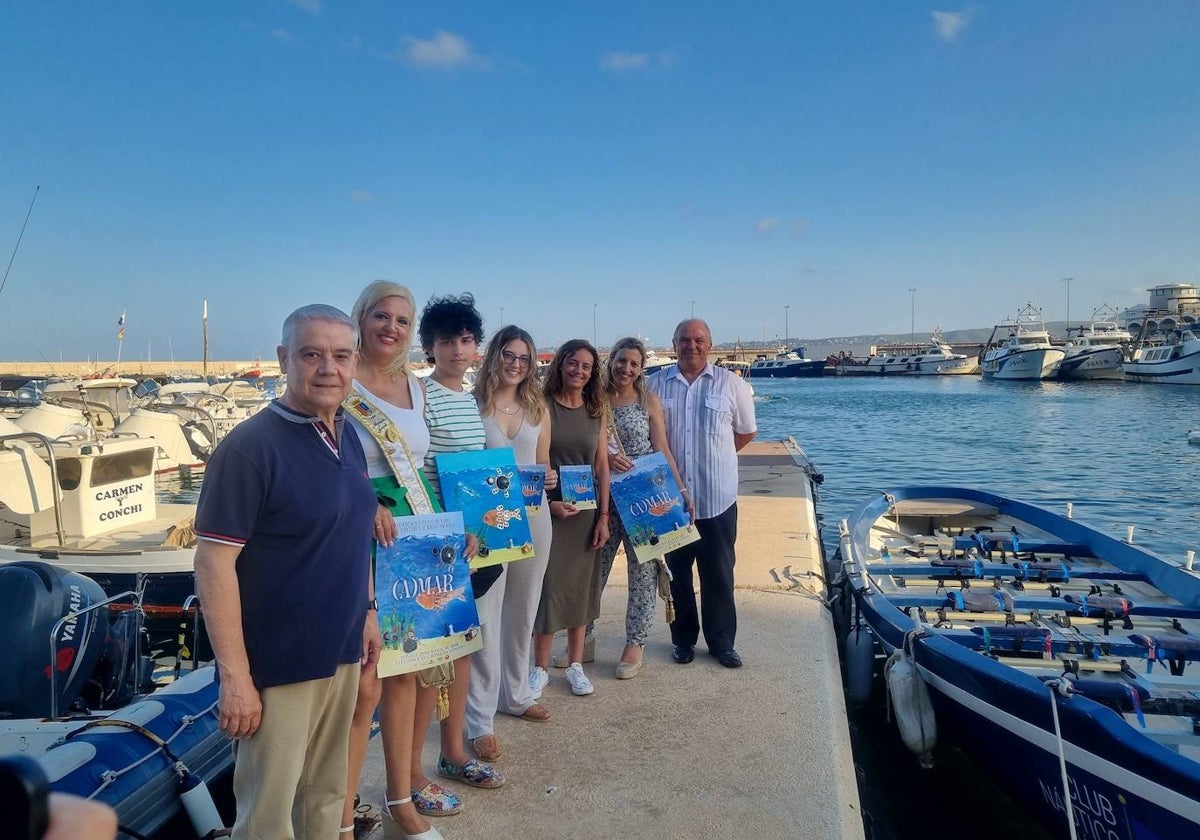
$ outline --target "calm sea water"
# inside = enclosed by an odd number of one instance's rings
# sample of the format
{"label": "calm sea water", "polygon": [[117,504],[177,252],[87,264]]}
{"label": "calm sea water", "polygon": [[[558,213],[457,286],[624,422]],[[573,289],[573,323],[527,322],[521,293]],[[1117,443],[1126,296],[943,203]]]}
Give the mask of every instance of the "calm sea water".
{"label": "calm sea water", "polygon": [[[1193,491],[1200,464],[1200,446],[1187,444],[1187,430],[1200,427],[1200,388],[1103,383],[995,383],[972,377],[873,378],[842,377],[811,380],[753,380],[761,440],[794,436],[825,475],[817,510],[825,518],[824,536],[830,555],[836,548],[838,520],[849,516],[872,494],[903,483],[947,483],[984,488],[1061,512],[1073,501],[1075,517],[1120,538],[1134,524],[1136,542],[1167,557],[1183,559],[1185,549],[1200,549],[1200,510]],[[966,826],[978,840],[1049,840],[1052,836],[988,780],[985,768],[974,765],[943,732],[930,770],[920,770],[886,716],[882,679],[878,677],[872,700],[848,711],[867,840],[925,840],[935,826]]]}
{"label": "calm sea water", "polygon": [[1127,525],[1135,525],[1134,541],[1164,556],[1182,559],[1185,549],[1200,550],[1200,509],[1195,500],[1200,470],[1200,446],[1187,444],[1187,431],[1200,427],[1200,388],[1101,382],[988,382],[976,377],[945,377],[832,377],[808,380],[753,380],[761,441],[794,436],[825,475],[819,510],[830,524],[848,516],[872,494],[903,483],[944,483],[982,488],[1065,513],[1066,502],[1074,502],[1074,517],[1113,535],[1124,537]]}

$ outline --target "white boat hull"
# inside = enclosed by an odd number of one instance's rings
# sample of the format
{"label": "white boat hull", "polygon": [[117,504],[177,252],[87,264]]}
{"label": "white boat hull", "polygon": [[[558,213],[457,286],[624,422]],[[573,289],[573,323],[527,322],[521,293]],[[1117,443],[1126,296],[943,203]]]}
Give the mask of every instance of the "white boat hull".
{"label": "white boat hull", "polygon": [[1109,347],[1107,348],[1083,348],[1078,352],[1067,354],[1061,362],[1058,375],[1061,379],[1076,380],[1120,380],[1125,377],[1122,368],[1123,356],[1121,347]]}
{"label": "white boat hull", "polygon": [[1056,375],[1059,366],[1065,355],[1064,351],[1058,348],[1036,348],[1027,350],[1011,351],[1005,347],[985,354],[981,364],[982,374],[985,379],[1007,380],[1042,380],[1052,378]]}
{"label": "white boat hull", "polygon": [[1200,385],[1200,351],[1174,359],[1157,362],[1146,362],[1136,361],[1124,363],[1122,367],[1126,378],[1133,381],[1168,384]]}
{"label": "white boat hull", "polygon": [[911,360],[899,361],[871,361],[866,368],[868,373],[878,375],[970,375],[979,373],[978,361],[972,357],[964,357],[960,359],[936,358],[922,359],[918,357]]}

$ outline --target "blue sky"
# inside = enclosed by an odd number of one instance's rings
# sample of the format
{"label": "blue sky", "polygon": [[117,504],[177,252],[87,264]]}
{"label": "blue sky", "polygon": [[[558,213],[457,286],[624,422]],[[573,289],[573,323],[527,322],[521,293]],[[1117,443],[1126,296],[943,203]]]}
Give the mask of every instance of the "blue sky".
{"label": "blue sky", "polygon": [[1200,3],[998,2],[958,5],[868,2],[335,2],[328,0],[245,0],[207,3],[13,2],[0,5],[0,266],[6,266],[36,186],[42,187],[0,301],[0,361],[115,356],[117,317],[127,309],[126,358],[198,358],[203,298],[216,358],[271,356],[284,314],[315,300],[349,308],[364,283],[383,276],[409,285],[421,302],[436,293],[475,292],[489,332],[503,319],[528,327],[542,346],[595,332],[602,344],[631,333],[666,342],[676,321],[693,311],[709,319],[717,341],[782,336],[809,337],[909,330],[914,287],[917,331],[987,326],[1031,299],[1051,320],[1065,318],[1068,275],[1075,321],[1103,303],[1142,303],[1151,284],[1200,281]]}

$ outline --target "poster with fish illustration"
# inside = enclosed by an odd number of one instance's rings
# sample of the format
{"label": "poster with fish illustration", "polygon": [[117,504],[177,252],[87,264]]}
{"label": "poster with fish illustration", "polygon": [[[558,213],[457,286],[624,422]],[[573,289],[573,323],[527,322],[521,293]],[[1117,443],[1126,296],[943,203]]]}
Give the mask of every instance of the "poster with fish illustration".
{"label": "poster with fish illustration", "polygon": [[597,509],[597,502],[593,474],[591,465],[564,465],[559,468],[560,488],[563,501],[574,505],[581,510]]}
{"label": "poster with fish illustration", "polygon": [[539,510],[544,503],[544,493],[546,473],[546,464],[533,464],[531,465],[518,465],[519,477],[525,506],[534,511]]}
{"label": "poster with fish illustration", "polygon": [[534,552],[515,455],[511,447],[443,454],[436,456],[436,466],[446,509],[462,512],[467,533],[473,534],[479,542],[477,553],[470,563],[472,569],[534,557]]}
{"label": "poster with fish illustration", "polygon": [[379,677],[411,672],[453,660],[483,647],[478,615],[470,582],[462,513],[450,513],[396,517],[397,537],[390,547],[376,546],[375,589],[383,643],[378,670]]}
{"label": "poster with fish illustration", "polygon": [[616,510],[630,538],[638,562],[642,563],[695,541],[700,537],[688,514],[681,491],[664,456],[656,452],[634,459],[631,471],[611,473],[611,493]]}

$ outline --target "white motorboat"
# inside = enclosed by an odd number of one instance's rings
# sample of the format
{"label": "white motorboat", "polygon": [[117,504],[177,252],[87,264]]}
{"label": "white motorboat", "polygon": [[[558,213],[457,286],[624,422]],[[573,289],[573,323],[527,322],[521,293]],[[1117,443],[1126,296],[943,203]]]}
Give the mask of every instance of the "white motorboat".
{"label": "white motorboat", "polygon": [[917,352],[906,354],[877,354],[869,359],[866,366],[867,373],[881,375],[963,375],[979,373],[979,365],[977,357],[957,353],[944,341],[939,328],[932,333],[928,344]]}
{"label": "white motorboat", "polygon": [[1129,331],[1098,311],[1089,323],[1078,327],[1078,335],[1069,339],[1064,348],[1066,354],[1059,366],[1058,377],[1062,379],[1096,380],[1101,379],[1124,379],[1122,364],[1125,360],[1132,337]]}
{"label": "white motorboat", "polygon": [[92,578],[111,594],[136,588],[140,580],[146,586],[142,609],[149,618],[178,622],[185,599],[193,590],[195,504],[163,504],[156,501],[154,471],[157,458],[156,441],[131,436],[51,441],[47,436],[0,418],[0,565],[36,558]]}
{"label": "white motorboat", "polygon": [[1200,385],[1200,325],[1186,324],[1167,335],[1147,339],[1136,346],[1129,361],[1124,362],[1122,366],[1126,378],[1134,381],[1154,383]]}
{"label": "white motorboat", "polygon": [[131,379],[111,378],[52,383],[47,387],[40,402],[13,420],[22,428],[68,445],[82,441],[102,441],[116,436],[152,439],[157,447],[154,474],[165,474],[202,467],[218,442],[232,427],[251,416],[270,402],[269,396],[248,383],[236,390],[229,390],[229,382],[213,386],[202,382],[176,383],[160,386],[151,379],[139,384]]}
{"label": "white motorboat", "polygon": [[[1014,319],[997,324],[979,361],[984,379],[1011,380],[1040,380],[1054,378],[1065,354],[1063,349],[1052,344],[1040,310],[1028,302]],[[1005,331],[1007,335],[1002,338],[996,338]]]}

